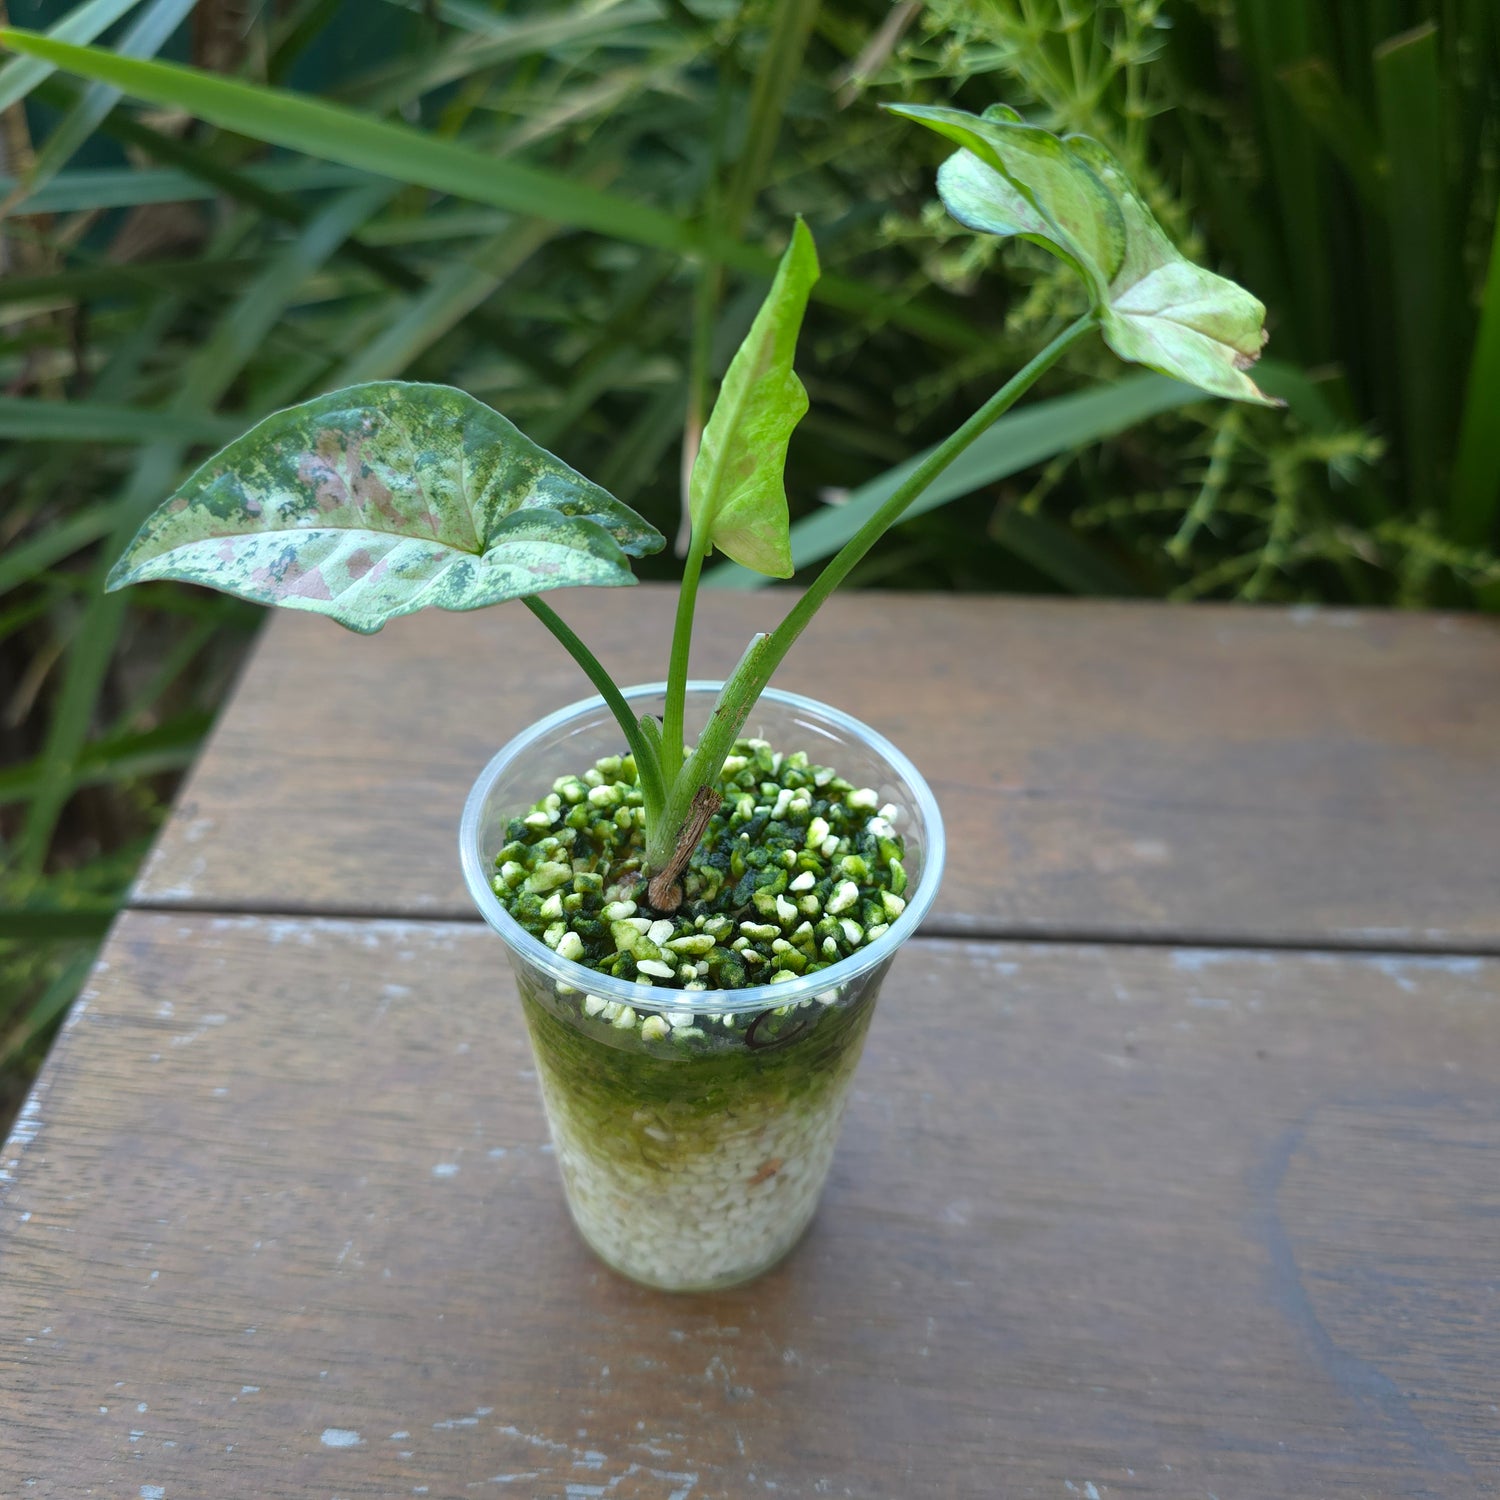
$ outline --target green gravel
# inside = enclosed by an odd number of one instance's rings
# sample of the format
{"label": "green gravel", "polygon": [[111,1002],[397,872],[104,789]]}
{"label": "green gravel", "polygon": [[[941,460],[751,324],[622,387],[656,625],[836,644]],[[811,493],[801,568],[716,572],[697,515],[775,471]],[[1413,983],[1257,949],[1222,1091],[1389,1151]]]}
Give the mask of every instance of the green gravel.
{"label": "green gravel", "polygon": [[[562,776],[528,814],[510,820],[492,884],[501,903],[522,926],[562,956],[623,981],[691,991],[736,989],[815,974],[881,937],[904,909],[907,880],[897,810],[798,751],[782,755],[761,739],[738,740],[726,760],[718,788],[725,796],[683,875],[684,902],[673,915],[656,914],[646,901],[644,809],[632,756],[606,756],[581,775]],[[639,1025],[634,1012],[585,995],[585,1012],[627,1028]],[[646,1023],[667,1033],[668,1019],[653,1016]]]}

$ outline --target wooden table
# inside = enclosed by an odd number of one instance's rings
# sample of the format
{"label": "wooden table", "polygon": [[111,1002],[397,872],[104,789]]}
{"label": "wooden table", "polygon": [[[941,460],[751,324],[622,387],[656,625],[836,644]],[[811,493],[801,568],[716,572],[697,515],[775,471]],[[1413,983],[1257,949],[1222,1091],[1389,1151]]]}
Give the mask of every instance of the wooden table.
{"label": "wooden table", "polygon": [[[7,1497],[671,1497],[1444,1497],[1500,1494],[1500,634],[1492,622],[1448,617],[860,595],[828,607],[779,680],[816,693],[815,658],[837,663],[837,702],[894,737],[930,775],[956,838],[940,904],[888,978],[823,1209],[800,1249],[762,1282],[724,1295],[672,1299],[620,1281],[570,1233],[501,945],[468,910],[453,854],[466,786],[495,746],[542,710],[585,695],[574,668],[521,609],[414,618],[363,641],[316,620],[280,616],[267,630],[5,1152],[0,1187],[0,1493]],[[562,609],[626,681],[660,676],[671,599],[645,588],[562,598]],[[696,671],[721,674],[780,605],[770,594],[711,597]]]}

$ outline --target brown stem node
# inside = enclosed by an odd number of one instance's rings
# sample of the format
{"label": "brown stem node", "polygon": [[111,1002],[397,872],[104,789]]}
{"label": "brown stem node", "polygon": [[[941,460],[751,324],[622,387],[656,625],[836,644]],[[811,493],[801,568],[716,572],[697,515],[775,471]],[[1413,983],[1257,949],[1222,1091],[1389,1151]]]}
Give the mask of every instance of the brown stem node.
{"label": "brown stem node", "polygon": [[647,887],[647,899],[653,909],[665,913],[674,912],[682,903],[683,893],[679,879],[713,815],[723,801],[721,793],[705,786],[698,789],[691,802],[687,816],[677,836],[673,855],[663,869],[652,877]]}

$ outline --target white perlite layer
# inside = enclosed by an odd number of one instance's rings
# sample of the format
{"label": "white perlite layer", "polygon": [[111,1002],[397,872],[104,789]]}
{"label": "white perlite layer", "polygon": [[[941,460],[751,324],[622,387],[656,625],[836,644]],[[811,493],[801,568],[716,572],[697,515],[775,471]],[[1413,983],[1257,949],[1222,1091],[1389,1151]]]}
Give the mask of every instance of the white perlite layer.
{"label": "white perlite layer", "polygon": [[738,1107],[733,1119],[693,1120],[693,1150],[683,1153],[660,1112],[637,1111],[631,1122],[638,1150],[622,1150],[622,1140],[601,1151],[542,1066],[539,1073],[550,1126],[575,1224],[587,1242],[609,1265],[634,1279],[665,1290],[690,1290],[732,1285],[769,1267],[792,1247],[812,1216],[831,1163],[853,1070],[851,1066],[814,1100]]}

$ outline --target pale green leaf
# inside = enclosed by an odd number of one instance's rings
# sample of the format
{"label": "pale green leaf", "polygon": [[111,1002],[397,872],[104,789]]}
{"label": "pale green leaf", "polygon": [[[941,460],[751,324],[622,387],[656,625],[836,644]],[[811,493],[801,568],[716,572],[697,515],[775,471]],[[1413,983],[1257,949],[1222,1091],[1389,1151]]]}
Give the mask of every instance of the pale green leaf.
{"label": "pale green leaf", "polygon": [[1042,128],[1025,124],[1015,110],[996,105],[981,118],[947,107],[893,106],[891,112],[919,121],[965,148],[939,170],[939,191],[948,210],[967,226],[986,233],[1027,237],[1072,263],[1087,282],[1096,300],[1102,299],[1125,254],[1125,223],[1118,203],[1084,158],[1072,149],[1074,138],[1062,140]]}
{"label": "pale green leaf", "polygon": [[1061,138],[1023,122],[1015,112],[999,105],[981,118],[950,108],[899,106],[892,111],[926,125],[964,148],[940,167],[937,187],[946,207],[961,223],[982,233],[1029,238],[1073,264],[1088,285],[1105,340],[1119,356],[1225,397],[1274,405],[1246,374],[1265,342],[1263,304],[1235,283],[1192,264],[1179,254],[1135,190],[1117,159],[1101,144],[1079,134]]}
{"label": "pale green leaf", "polygon": [[791,433],[808,408],[806,392],[793,370],[796,342],[812,286],[820,271],[812,236],[799,219],[767,297],[729,367],[695,459],[689,486],[689,506],[694,536],[703,548],[715,547],[744,566],[772,576],[789,577],[793,570],[788,536],[789,520],[784,484],[785,457]]}
{"label": "pale green leaf", "polygon": [[1074,137],[1072,147],[1085,156],[1119,203],[1126,223],[1126,255],[1110,284],[1108,299],[1101,310],[1102,335],[1116,354],[1221,396],[1273,406],[1284,404],[1264,394],[1245,372],[1257,361],[1266,340],[1264,304],[1235,282],[1197,266],[1180,255],[1134,189],[1121,165],[1105,147],[1085,137]]}
{"label": "pale green leaf", "polygon": [[465,610],[558,587],[634,583],[627,559],[659,549],[664,539],[639,516],[521,434],[508,420],[460,390],[436,385],[377,382],[333,392],[268,418],[202,466],[151,516],[110,575],[109,588],[162,577],[190,581],[260,602],[322,613],[359,632],[375,631],[390,618],[430,607]]}

